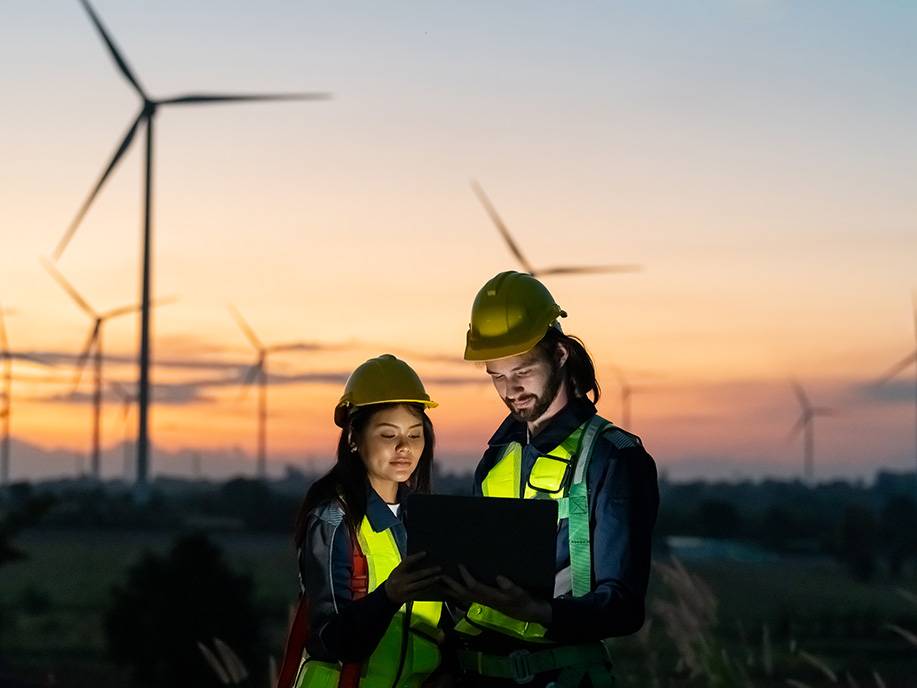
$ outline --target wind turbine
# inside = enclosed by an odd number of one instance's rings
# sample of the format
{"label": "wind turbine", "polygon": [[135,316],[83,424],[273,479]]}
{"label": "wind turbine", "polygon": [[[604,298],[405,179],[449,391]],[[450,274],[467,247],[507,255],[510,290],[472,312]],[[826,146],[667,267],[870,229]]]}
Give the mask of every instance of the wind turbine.
{"label": "wind turbine", "polygon": [[123,444],[123,469],[125,482],[130,480],[130,465],[131,445],[129,435],[128,417],[130,412],[131,405],[136,402],[138,397],[135,393],[130,393],[126,388],[116,381],[109,381],[110,387],[120,399],[122,403],[121,410],[122,423],[124,431]]}
{"label": "wind turbine", "polygon": [[256,351],[257,355],[255,362],[249,369],[243,381],[244,386],[250,385],[257,379],[259,387],[257,444],[257,477],[262,480],[266,478],[266,433],[267,411],[267,359],[269,354],[286,351],[305,350],[310,348],[305,342],[297,342],[268,346],[264,346],[255,334],[253,330],[234,307],[230,306],[230,310],[236,322]]}
{"label": "wind turbine", "polygon": [[630,384],[621,370],[614,366],[612,368],[619,382],[622,420],[621,427],[625,429],[630,429],[631,425],[631,402],[634,393],[645,391],[644,387],[636,387]]}
{"label": "wind turbine", "polygon": [[912,298],[915,344],[915,349],[909,354],[893,366],[879,379],[878,384],[883,385],[887,383],[910,366],[914,366],[914,416],[915,448],[915,481],[917,481],[917,293]]}
{"label": "wind turbine", "polygon": [[597,266],[558,266],[536,269],[527,260],[510,234],[505,224],[481,186],[477,181],[471,181],[472,189],[488,214],[516,259],[526,272],[536,277],[550,275],[601,273],[627,273],[641,271],[643,266],[631,264],[624,264]]}
{"label": "wind turbine", "polygon": [[2,420],[3,430],[2,441],[0,441],[0,486],[4,487],[8,484],[10,460],[10,431],[12,376],[12,355],[9,349],[9,345],[5,326],[4,311],[0,307],[0,355],[3,361],[3,371],[2,375],[3,383],[2,405],[0,405],[0,420]]}
{"label": "wind turbine", "polygon": [[834,411],[830,408],[813,406],[808,396],[800,383],[794,379],[790,382],[801,408],[801,415],[790,432],[789,439],[793,439],[800,431],[804,431],[804,480],[811,485],[814,477],[814,459],[815,455],[814,432],[814,419],[818,417],[825,417],[834,415]]}
{"label": "wind turbine", "polygon": [[55,260],[59,259],[99,191],[129,148],[140,126],[144,125],[146,130],[142,257],[141,314],[139,361],[137,462],[136,489],[140,495],[145,494],[148,475],[148,426],[150,346],[151,239],[152,177],[154,117],[161,106],[177,106],[242,102],[300,100],[325,100],[330,94],[319,93],[224,94],[206,93],[193,93],[155,100],[143,88],[87,0],[80,0],[120,72],[141,99],[142,105],[97,182],[84,202],[54,252]]}
{"label": "wind turbine", "polygon": [[94,354],[93,426],[91,464],[91,476],[97,480],[101,477],[100,453],[103,351],[103,326],[109,319],[129,314],[140,310],[138,305],[124,306],[98,314],[56,268],[48,261],[42,261],[45,268],[77,305],[92,321],[89,335],[77,361],[74,382],[74,391],[78,388],[83,369],[89,356]]}
{"label": "wind turbine", "polygon": [[0,422],[2,422],[2,437],[0,437],[0,487],[5,487],[9,482],[10,465],[12,389],[13,378],[12,369],[14,359],[25,360],[42,365],[48,364],[36,357],[21,353],[15,353],[10,350],[5,323],[4,313],[13,314],[13,310],[0,308],[0,360],[2,360],[2,372],[0,376],[2,383],[2,391],[0,391]]}

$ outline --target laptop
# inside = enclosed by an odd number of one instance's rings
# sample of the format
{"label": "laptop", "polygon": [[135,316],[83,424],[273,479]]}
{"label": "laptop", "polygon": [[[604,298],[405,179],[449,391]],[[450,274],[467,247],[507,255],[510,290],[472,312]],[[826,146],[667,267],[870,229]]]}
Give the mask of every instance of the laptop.
{"label": "laptop", "polygon": [[[526,499],[413,494],[407,498],[404,508],[408,555],[422,551],[427,553],[420,566],[442,566],[443,573],[462,583],[458,567],[460,563],[480,582],[496,587],[496,577],[501,574],[529,592],[535,598],[549,600],[553,597],[555,570],[555,543],[557,527],[557,503],[550,499]],[[443,585],[432,586],[419,600],[444,600],[447,596]]]}

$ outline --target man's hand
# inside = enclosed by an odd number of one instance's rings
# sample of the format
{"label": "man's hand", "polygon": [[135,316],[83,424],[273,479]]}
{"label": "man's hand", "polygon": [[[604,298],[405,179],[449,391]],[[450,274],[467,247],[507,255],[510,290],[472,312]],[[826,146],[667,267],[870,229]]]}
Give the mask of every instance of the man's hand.
{"label": "man's hand", "polygon": [[421,569],[417,569],[417,564],[426,556],[426,552],[419,552],[404,558],[401,562],[391,573],[383,584],[385,592],[391,601],[401,605],[416,598],[414,597],[438,581],[441,569],[440,565]]}
{"label": "man's hand", "polygon": [[498,587],[493,587],[477,581],[463,565],[459,565],[459,571],[463,580],[462,584],[447,575],[442,576],[441,581],[455,598],[463,602],[475,602],[485,605],[511,617],[523,621],[535,622],[546,626],[551,623],[552,614],[550,602],[535,599],[524,590],[505,577],[497,576],[496,580]]}

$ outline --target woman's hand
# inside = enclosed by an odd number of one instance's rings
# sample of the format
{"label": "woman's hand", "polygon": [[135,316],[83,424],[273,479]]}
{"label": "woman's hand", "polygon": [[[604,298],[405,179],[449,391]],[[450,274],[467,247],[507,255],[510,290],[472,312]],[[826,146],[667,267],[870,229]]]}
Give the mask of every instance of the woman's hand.
{"label": "woman's hand", "polygon": [[426,556],[426,552],[419,552],[404,558],[401,562],[391,573],[383,585],[386,594],[392,602],[400,604],[413,600],[416,595],[435,583],[440,579],[441,566],[436,566],[419,569],[416,565]]}
{"label": "woman's hand", "polygon": [[461,601],[483,604],[518,620],[538,623],[546,626],[550,624],[552,617],[552,609],[549,602],[535,599],[522,588],[503,576],[496,576],[497,588],[478,582],[463,565],[459,565],[459,571],[463,579],[462,584],[447,576],[442,576],[442,582],[455,598]]}

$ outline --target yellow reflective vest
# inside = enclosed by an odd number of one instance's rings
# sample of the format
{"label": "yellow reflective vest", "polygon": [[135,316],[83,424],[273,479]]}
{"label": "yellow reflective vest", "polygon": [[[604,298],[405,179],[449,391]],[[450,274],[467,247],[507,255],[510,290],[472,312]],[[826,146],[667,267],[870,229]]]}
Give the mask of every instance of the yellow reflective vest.
{"label": "yellow reflective vest", "polygon": [[[400,608],[371,656],[361,666],[359,688],[417,688],[440,664],[439,644],[442,639],[442,632],[438,627],[442,606],[441,602],[413,602]],[[367,560],[368,568],[368,592],[372,592],[385,581],[401,560],[401,555],[390,528],[376,533],[365,516],[357,534],[359,545]],[[296,684],[297,688],[338,688],[341,672],[341,664],[303,658]]]}
{"label": "yellow reflective vest", "polygon": [[[502,456],[483,479],[482,486],[483,496],[490,497],[537,499],[553,499],[559,501],[559,519],[568,518],[568,494],[575,468],[575,463],[587,421],[578,427],[556,447],[546,454],[538,457],[533,466],[526,484],[522,487],[522,445],[516,441],[508,444]],[[475,603],[456,625],[455,630],[469,636],[479,635],[483,630],[495,631],[530,643],[551,643],[545,638],[546,628],[540,624],[517,620],[487,606]]]}

